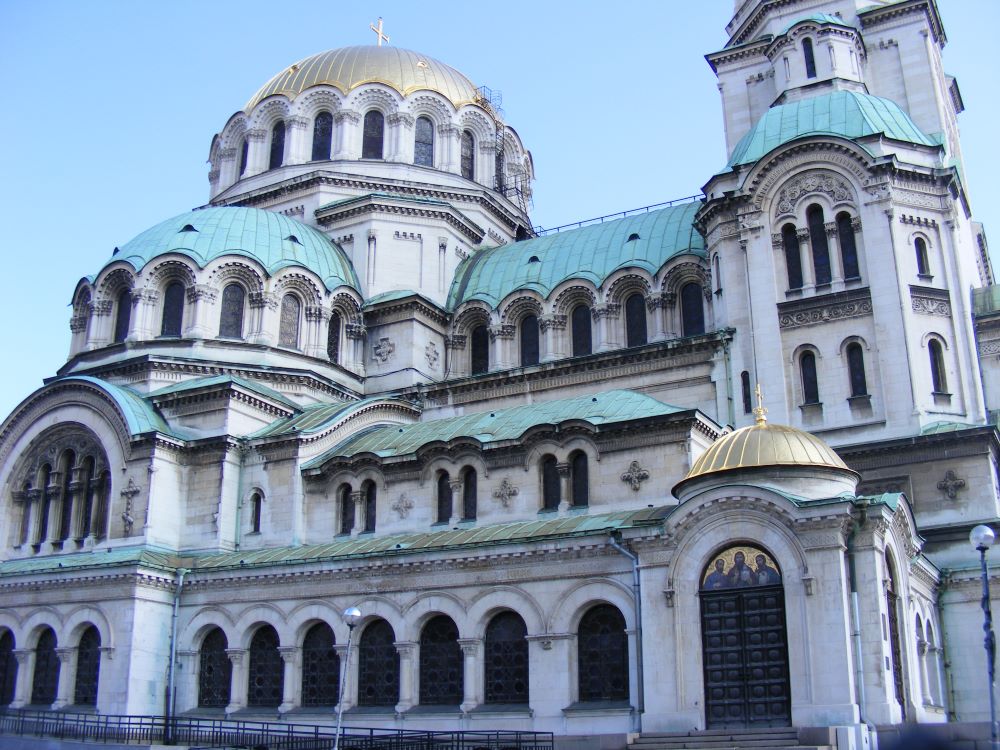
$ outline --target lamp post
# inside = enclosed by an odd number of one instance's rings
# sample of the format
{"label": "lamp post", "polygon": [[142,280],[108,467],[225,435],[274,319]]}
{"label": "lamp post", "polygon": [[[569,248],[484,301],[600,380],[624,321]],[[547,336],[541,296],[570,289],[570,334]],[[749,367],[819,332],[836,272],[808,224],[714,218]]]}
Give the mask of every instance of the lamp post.
{"label": "lamp post", "polygon": [[991,746],[994,750],[1000,750],[1000,742],[998,738],[996,718],[996,708],[994,692],[996,643],[992,625],[992,618],[990,600],[989,580],[986,559],[987,551],[994,541],[995,535],[992,529],[985,525],[978,525],[970,532],[970,541],[973,546],[980,554],[982,586],[982,594],[981,605],[984,615],[983,629],[984,633],[984,645],[987,655],[987,666],[990,708]]}
{"label": "lamp post", "polygon": [[338,750],[342,723],[343,701],[346,678],[346,674],[349,667],[350,651],[354,627],[358,624],[362,616],[360,610],[356,607],[349,607],[342,612],[342,619],[348,627],[349,632],[345,657],[345,662],[341,668],[340,682],[338,694],[337,715],[337,724],[335,737],[333,746],[333,750]]}

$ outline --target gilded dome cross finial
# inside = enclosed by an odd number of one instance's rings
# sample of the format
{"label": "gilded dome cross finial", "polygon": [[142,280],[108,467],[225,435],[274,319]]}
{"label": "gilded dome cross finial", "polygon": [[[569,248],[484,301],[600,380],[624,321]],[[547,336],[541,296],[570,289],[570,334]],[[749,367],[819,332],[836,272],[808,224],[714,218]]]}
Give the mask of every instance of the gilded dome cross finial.
{"label": "gilded dome cross finial", "polygon": [[766,419],[767,409],[764,407],[763,402],[762,392],[759,382],[755,388],[755,393],[757,402],[757,406],[753,410],[757,426],[759,426],[766,424]]}
{"label": "gilded dome cross finial", "polygon": [[370,24],[370,29],[377,34],[378,46],[382,46],[383,39],[387,44],[390,40],[388,35],[383,34],[383,20],[380,16],[377,20],[379,25],[376,28],[375,24]]}

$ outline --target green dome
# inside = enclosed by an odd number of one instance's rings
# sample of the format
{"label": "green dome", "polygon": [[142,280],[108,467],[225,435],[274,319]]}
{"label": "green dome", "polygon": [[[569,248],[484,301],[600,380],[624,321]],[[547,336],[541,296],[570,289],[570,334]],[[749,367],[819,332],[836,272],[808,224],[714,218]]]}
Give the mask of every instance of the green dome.
{"label": "green dome", "polygon": [[852,91],[836,91],[830,93],[770,108],[751,130],[737,144],[727,164],[727,169],[757,161],[779,146],[805,136],[829,135],[838,136],[853,140],[880,133],[891,139],[932,147],[938,145],[918,128],[907,114],[892,100]]}
{"label": "green dome", "polygon": [[545,298],[562,282],[572,278],[588,279],[597,287],[616,270],[628,267],[641,268],[652,274],[656,274],[666,261],[679,254],[690,253],[705,257],[704,240],[692,224],[702,202],[694,201],[674,206],[502,246],[480,250],[460,264],[449,297],[449,308],[454,309],[464,302],[475,299],[481,300],[495,308],[509,293],[522,289],[531,289]]}
{"label": "green dome", "polygon": [[344,285],[358,289],[359,284],[351,263],[340,248],[319,231],[277,213],[250,208],[236,207],[213,207],[186,213],[167,220],[143,232],[118,249],[106,265],[123,260],[139,271],[155,258],[170,253],[178,253],[188,256],[201,268],[221,256],[239,255],[255,260],[271,275],[284,267],[299,266],[319,275],[328,291]]}

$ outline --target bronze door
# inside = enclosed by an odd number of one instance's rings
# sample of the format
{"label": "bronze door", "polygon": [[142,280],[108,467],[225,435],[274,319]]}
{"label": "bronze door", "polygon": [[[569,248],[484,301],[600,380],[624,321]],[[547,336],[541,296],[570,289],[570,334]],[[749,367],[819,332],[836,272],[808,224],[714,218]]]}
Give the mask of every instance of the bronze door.
{"label": "bronze door", "polygon": [[790,695],[783,587],[774,585],[732,590],[701,591],[701,603],[706,722],[707,728],[739,728],[777,726],[790,726]]}

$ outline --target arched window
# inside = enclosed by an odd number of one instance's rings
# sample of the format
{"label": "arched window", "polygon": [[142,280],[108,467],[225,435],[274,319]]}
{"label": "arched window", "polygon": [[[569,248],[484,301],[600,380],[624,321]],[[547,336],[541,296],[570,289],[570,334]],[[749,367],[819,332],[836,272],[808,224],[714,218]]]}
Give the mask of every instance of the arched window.
{"label": "arched window", "polygon": [[460,163],[461,175],[468,180],[473,180],[475,177],[475,166],[474,152],[475,144],[474,137],[469,130],[463,130],[461,137],[461,144]]}
{"label": "arched window", "polygon": [[101,473],[98,482],[98,486],[95,492],[98,502],[94,517],[95,528],[93,529],[95,537],[99,540],[103,539],[107,536],[108,517],[108,513],[110,506],[110,498],[112,486],[110,472],[106,470]]}
{"label": "arched window", "polygon": [[41,633],[38,639],[35,651],[35,663],[32,686],[31,699],[31,705],[49,705],[55,702],[57,695],[57,690],[60,667],[60,663],[56,653],[57,639],[51,628],[45,628]]}
{"label": "arched window", "polygon": [[445,472],[440,472],[438,476],[437,485],[437,495],[436,499],[437,503],[437,514],[436,519],[438,523],[447,523],[451,517],[453,500],[449,475]]}
{"label": "arched window", "polygon": [[588,505],[589,501],[588,457],[583,451],[577,451],[570,457],[570,464],[572,496],[572,504],[577,507],[583,507]]}
{"label": "arched window", "polygon": [[861,345],[855,342],[847,345],[846,352],[851,393],[851,397],[864,396],[868,394],[866,380],[863,351]]}
{"label": "arched window", "polygon": [[810,239],[815,276],[816,286],[828,284],[832,281],[828,241],[826,233],[823,209],[819,206],[814,204],[807,209],[807,222]]}
{"label": "arched window", "polygon": [[98,488],[94,477],[95,465],[95,459],[91,456],[86,456],[82,463],[81,477],[83,492],[83,507],[80,514],[80,525],[78,539],[84,539],[90,535],[92,531],[95,493]]}
{"label": "arched window", "polygon": [[35,538],[36,543],[44,542],[48,537],[49,516],[52,499],[52,491],[49,486],[52,470],[50,464],[45,464],[40,468],[39,475],[39,488],[42,494],[41,503],[41,508]]}
{"label": "arched window", "polygon": [[224,632],[219,628],[215,628],[207,634],[202,643],[199,655],[199,687],[198,706],[206,708],[225,708],[230,702],[232,664],[227,654],[228,642]]}
{"label": "arched window", "polygon": [[580,356],[592,354],[592,333],[591,310],[588,305],[582,304],[577,306],[572,310],[571,317],[572,356]]}
{"label": "arched window", "polygon": [[243,339],[243,326],[245,299],[245,290],[240,284],[232,283],[224,288],[222,295],[219,330],[219,336],[225,338]]}
{"label": "arched window", "polygon": [[786,224],[782,229],[782,243],[785,259],[789,289],[800,289],[803,285],[800,248],[796,228],[791,224]]}
{"label": "arched window", "polygon": [[358,648],[358,703],[362,706],[393,706],[399,701],[399,656],[395,646],[395,635],[391,626],[385,620],[379,619],[368,625],[361,635]]}
{"label": "arched window", "polygon": [[264,625],[257,630],[250,643],[249,652],[247,705],[253,707],[275,707],[281,704],[283,693],[283,661],[279,651],[279,638],[274,628],[269,625]]}
{"label": "arched window", "polygon": [[250,529],[251,533],[260,533],[261,529],[262,497],[260,493],[254,492],[250,499]]}
{"label": "arched window", "polygon": [[79,705],[96,706],[99,680],[101,639],[96,627],[90,625],[81,636],[77,651],[77,665],[74,692],[74,704]]}
{"label": "arched window", "polygon": [[131,309],[131,290],[127,289],[123,289],[118,295],[116,301],[115,321],[113,339],[115,343],[124,342],[128,335],[130,323]]}
{"label": "arched window", "polygon": [[478,494],[477,481],[477,471],[473,468],[469,467],[464,470],[463,475],[463,520],[474,520],[477,516],[477,498]]}
{"label": "arched window", "polygon": [[750,414],[752,411],[752,401],[750,381],[750,375],[748,371],[742,371],[741,376],[742,401],[744,414]]}
{"label": "arched window", "polygon": [[419,703],[423,705],[440,705],[457,706],[462,703],[463,697],[464,675],[463,655],[458,642],[459,633],[456,624],[448,616],[440,615],[430,619],[421,631],[419,657]]}
{"label": "arched window", "polygon": [[62,483],[61,490],[62,504],[57,538],[61,543],[69,537],[73,514],[73,494],[71,490],[71,485],[73,478],[73,470],[76,460],[75,453],[69,450],[64,452],[60,462]]}
{"label": "arched window", "polygon": [[376,520],[377,490],[375,482],[369,480],[363,485],[362,490],[364,495],[365,507],[365,512],[363,532],[374,532],[376,528]]}
{"label": "arched window", "polygon": [[802,43],[802,47],[805,64],[806,74],[806,78],[815,78],[817,74],[816,69],[813,45],[810,39],[804,39]]}
{"label": "arched window", "polygon": [[848,212],[840,212],[836,218],[837,230],[843,267],[844,276],[847,280],[860,278],[860,274],[855,235],[852,218]]}
{"label": "arched window", "polygon": [[291,348],[299,348],[299,333],[301,304],[298,298],[291,294],[285,294],[281,302],[279,328],[279,346]]}
{"label": "arched window", "polygon": [[249,142],[245,137],[242,141],[240,153],[239,176],[242,177],[246,170],[248,163],[248,158]]}
{"label": "arched window", "polygon": [[526,638],[526,627],[522,618],[514,612],[506,611],[497,615],[491,620],[486,629],[484,655],[485,677],[485,702],[495,704],[529,704],[529,678],[528,645]]}
{"label": "arched window", "polygon": [[819,400],[817,374],[815,355],[812,351],[806,351],[800,357],[800,366],[803,396],[803,404],[818,404]]}
{"label": "arched window", "polygon": [[641,346],[647,344],[647,332],[646,307],[643,295],[639,293],[634,293],[625,299],[626,347],[632,347]]}
{"label": "arched window", "polygon": [[160,336],[179,337],[182,330],[185,290],[182,283],[175,281],[168,284],[164,292],[163,301],[161,329]]}
{"label": "arched window", "polygon": [[902,717],[906,719],[906,702],[905,681],[903,669],[899,604],[901,592],[899,588],[895,565],[891,551],[886,548],[885,555],[885,562],[887,585],[885,589],[889,647],[891,658],[891,667],[896,699],[902,710]]}
{"label": "arched window", "polygon": [[542,483],[543,509],[550,510],[554,510],[558,508],[561,500],[561,482],[557,466],[557,462],[554,456],[548,455],[542,459],[541,467],[542,473]]}
{"label": "arched window", "polygon": [[914,246],[916,257],[918,275],[923,276],[930,276],[930,270],[929,259],[926,242],[923,238],[917,237],[914,241]]}
{"label": "arched window", "polygon": [[713,273],[714,289],[717,295],[722,292],[722,284],[719,253],[713,257]]}
{"label": "arched window", "polygon": [[352,495],[352,491],[350,486],[345,484],[341,486],[339,494],[340,512],[340,534],[349,534],[353,531],[355,520],[355,504]]}
{"label": "arched window", "polygon": [[384,116],[379,110],[371,110],[365,114],[363,125],[362,159],[383,159],[384,122]]}
{"label": "arched window", "polygon": [[333,117],[331,113],[326,111],[321,111],[315,118],[314,122],[311,161],[329,160],[331,156],[332,133],[333,127]]}
{"label": "arched window", "polygon": [[9,630],[5,630],[0,636],[0,706],[8,706],[14,699],[18,666],[17,661],[14,655],[15,641],[13,634]]}
{"label": "arched window", "polygon": [[285,124],[282,120],[274,124],[272,129],[269,160],[269,169],[274,169],[282,166],[284,158],[285,144]]}
{"label": "arched window", "polygon": [[333,310],[329,323],[327,345],[327,355],[331,363],[339,363],[340,341],[342,325],[342,319],[339,312]]}
{"label": "arched window", "polygon": [[308,630],[303,641],[302,652],[302,694],[301,705],[305,707],[334,706],[338,703],[339,689],[340,659],[334,647],[335,637],[333,630],[325,623],[318,623]]}
{"label": "arched window", "polygon": [[615,606],[604,604],[591,608],[580,621],[578,636],[578,660],[579,700],[583,702],[596,701],[621,701],[629,699],[629,679],[628,646],[625,619]]}
{"label": "arched window", "polygon": [[947,394],[947,383],[945,363],[943,352],[943,348],[940,342],[935,339],[931,339],[928,343],[928,347],[930,363],[932,384],[932,391],[936,394]]}
{"label": "arched window", "polygon": [[682,326],[682,336],[688,336],[699,335],[705,333],[705,320],[701,285],[693,282],[684,285],[680,291],[680,295]]}
{"label": "arched window", "polygon": [[539,331],[538,320],[535,315],[527,315],[521,320],[520,327],[520,348],[521,366],[528,366],[538,364],[539,360]]}
{"label": "arched window", "polygon": [[433,124],[429,118],[425,116],[421,116],[416,119],[414,134],[414,164],[423,166],[434,167],[434,141]]}
{"label": "arched window", "polygon": [[488,330],[486,325],[479,325],[474,328],[471,333],[471,372],[473,375],[486,373],[489,369],[489,337]]}

